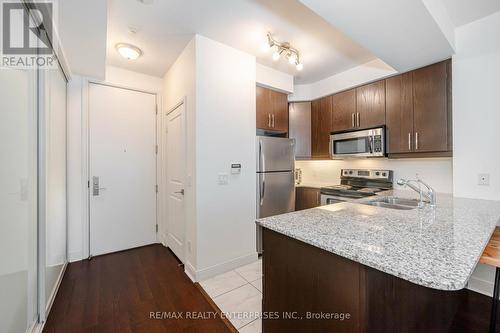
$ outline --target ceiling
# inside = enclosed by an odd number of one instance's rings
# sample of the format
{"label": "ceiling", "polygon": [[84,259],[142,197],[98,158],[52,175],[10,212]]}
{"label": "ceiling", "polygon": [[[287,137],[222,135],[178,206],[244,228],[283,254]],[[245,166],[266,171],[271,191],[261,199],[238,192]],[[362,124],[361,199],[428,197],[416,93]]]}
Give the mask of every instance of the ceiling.
{"label": "ceiling", "polygon": [[[292,0],[148,0],[153,4],[144,4],[137,0],[108,0],[107,63],[151,75],[162,77],[177,58],[194,34],[199,34],[257,56],[257,62],[295,76],[295,83],[301,84],[314,82],[375,59],[373,54],[355,42],[298,1]],[[300,51],[301,60],[304,65],[303,71],[299,72],[284,59],[274,62],[270,55],[262,51],[268,30],[278,41],[287,41]],[[144,55],[136,61],[127,61],[119,56],[114,47],[117,42],[127,42],[138,46],[144,51]]]}
{"label": "ceiling", "polygon": [[469,23],[500,11],[500,0],[441,0],[443,3],[454,25],[458,27],[463,25]]}
{"label": "ceiling", "polygon": [[437,62],[450,57],[454,52],[453,47],[425,5],[422,0],[336,0],[332,1],[318,0],[299,0],[320,15],[326,20],[346,33],[358,43],[363,46],[387,64],[400,72],[406,71]]}

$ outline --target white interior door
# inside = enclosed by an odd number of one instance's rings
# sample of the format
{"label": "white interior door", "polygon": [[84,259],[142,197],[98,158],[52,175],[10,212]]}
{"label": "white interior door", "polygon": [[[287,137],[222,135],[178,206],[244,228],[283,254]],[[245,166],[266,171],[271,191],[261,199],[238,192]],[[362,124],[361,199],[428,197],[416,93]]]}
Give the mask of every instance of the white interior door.
{"label": "white interior door", "polygon": [[94,256],[149,244],[156,243],[156,95],[99,84],[89,84],[90,170],[90,254]]}
{"label": "white interior door", "polygon": [[183,103],[167,114],[167,136],[166,149],[167,185],[167,239],[168,245],[180,260],[184,263],[185,221],[184,205],[185,161],[186,157],[185,148],[185,105]]}

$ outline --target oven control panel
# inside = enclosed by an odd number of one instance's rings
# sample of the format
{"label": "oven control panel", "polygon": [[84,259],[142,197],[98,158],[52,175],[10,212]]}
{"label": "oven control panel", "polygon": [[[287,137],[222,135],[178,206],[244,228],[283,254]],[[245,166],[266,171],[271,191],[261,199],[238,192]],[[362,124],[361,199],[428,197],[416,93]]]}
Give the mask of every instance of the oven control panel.
{"label": "oven control panel", "polygon": [[373,179],[384,179],[388,180],[392,179],[392,171],[390,170],[370,170],[350,169],[342,169],[342,177],[362,178]]}

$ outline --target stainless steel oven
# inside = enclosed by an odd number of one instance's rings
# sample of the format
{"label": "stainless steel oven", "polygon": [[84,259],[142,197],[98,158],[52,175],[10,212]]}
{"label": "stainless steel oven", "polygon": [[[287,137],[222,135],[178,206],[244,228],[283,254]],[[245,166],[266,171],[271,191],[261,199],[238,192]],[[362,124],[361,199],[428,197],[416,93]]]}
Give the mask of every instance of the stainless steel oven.
{"label": "stainless steel oven", "polygon": [[375,128],[345,132],[332,132],[330,136],[330,155],[332,159],[338,159],[358,157],[384,157],[386,152],[385,149],[385,127],[379,127]]}

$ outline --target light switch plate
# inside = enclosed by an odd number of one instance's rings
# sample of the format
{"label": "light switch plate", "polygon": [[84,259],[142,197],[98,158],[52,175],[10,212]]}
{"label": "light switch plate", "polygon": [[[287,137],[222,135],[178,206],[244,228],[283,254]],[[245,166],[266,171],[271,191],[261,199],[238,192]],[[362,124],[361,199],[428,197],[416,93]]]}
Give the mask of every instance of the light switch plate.
{"label": "light switch plate", "polygon": [[491,185],[490,184],[490,175],[488,174],[478,174],[478,185],[487,186]]}

